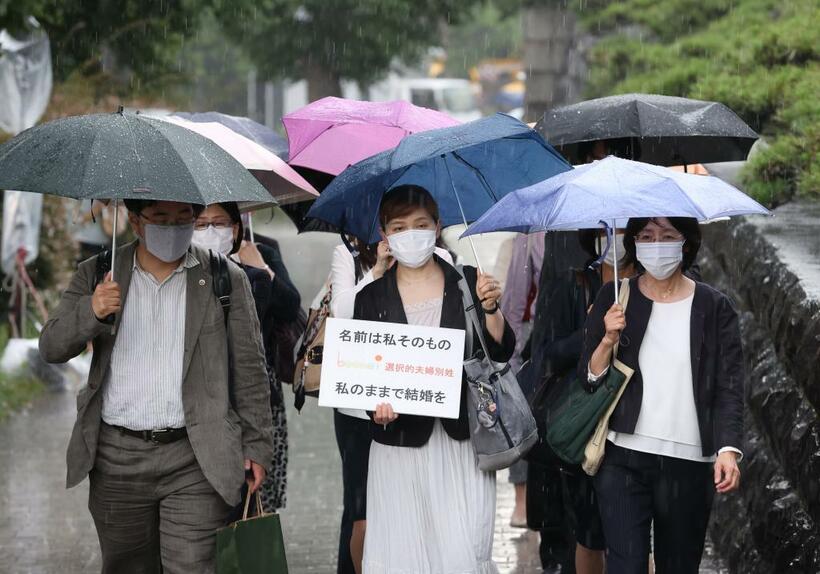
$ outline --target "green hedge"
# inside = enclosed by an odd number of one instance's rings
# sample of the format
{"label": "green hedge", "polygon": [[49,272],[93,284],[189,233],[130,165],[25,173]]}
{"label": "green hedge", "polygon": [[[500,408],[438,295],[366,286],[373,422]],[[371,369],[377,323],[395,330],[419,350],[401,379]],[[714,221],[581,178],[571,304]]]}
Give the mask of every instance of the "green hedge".
{"label": "green hedge", "polygon": [[593,49],[590,58],[589,96],[594,97],[616,93],[648,92],[720,101],[731,107],[772,145],[750,161],[744,176],[747,191],[770,205],[776,205],[796,196],[820,198],[820,3],[814,0],[626,0],[610,3],[599,10],[582,12],[582,19],[589,28],[609,35]]}

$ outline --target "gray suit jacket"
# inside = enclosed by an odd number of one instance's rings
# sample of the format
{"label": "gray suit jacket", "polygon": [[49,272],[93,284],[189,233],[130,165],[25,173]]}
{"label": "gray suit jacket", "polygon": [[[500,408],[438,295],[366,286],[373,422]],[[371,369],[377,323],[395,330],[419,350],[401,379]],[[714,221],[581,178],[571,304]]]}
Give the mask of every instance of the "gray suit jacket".
{"label": "gray suit jacket", "polygon": [[[223,311],[213,292],[208,252],[192,246],[191,250],[200,264],[187,270],[185,340],[183,367],[182,399],[189,439],[204,475],[228,504],[237,504],[240,500],[240,489],[244,479],[243,457],[268,467],[273,457],[269,387],[258,320],[250,287],[244,272],[237,265],[230,265],[232,289],[229,325],[234,365],[232,405],[229,395],[228,353]],[[97,321],[91,306],[95,277],[95,257],[82,263],[42,331],[39,344],[42,357],[51,364],[65,362],[84,351],[88,342],[93,341],[93,354],[88,383],[77,395],[77,418],[67,450],[67,488],[80,483],[94,466],[101,416],[102,394],[100,390],[109,369],[111,355],[116,336],[111,334],[111,326]],[[121,286],[123,300],[126,304],[136,242],[117,249],[115,279]]]}

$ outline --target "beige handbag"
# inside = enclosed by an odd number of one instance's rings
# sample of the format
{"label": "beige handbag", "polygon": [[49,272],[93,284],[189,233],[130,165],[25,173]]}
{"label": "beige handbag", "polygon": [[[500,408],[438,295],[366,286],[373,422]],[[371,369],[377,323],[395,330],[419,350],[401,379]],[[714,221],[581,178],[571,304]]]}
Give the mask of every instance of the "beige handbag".
{"label": "beige handbag", "polygon": [[[584,459],[582,463],[583,470],[590,476],[594,476],[598,471],[603,460],[609,427],[609,420],[634,373],[634,369],[627,366],[617,359],[618,343],[615,343],[612,354],[612,365],[625,375],[626,379],[618,391],[610,406],[599,421],[584,451]],[[623,307],[624,313],[628,304],[630,284],[628,279],[622,280],[619,296],[619,301]]]}
{"label": "beige handbag", "polygon": [[300,395],[303,401],[304,395],[313,396],[318,396],[319,392],[326,321],[330,314],[331,290],[328,282],[325,286],[326,292],[317,308],[310,308],[306,329],[301,341],[297,346],[298,350],[296,356],[294,379],[294,392],[297,397],[297,409],[302,407],[298,404]]}

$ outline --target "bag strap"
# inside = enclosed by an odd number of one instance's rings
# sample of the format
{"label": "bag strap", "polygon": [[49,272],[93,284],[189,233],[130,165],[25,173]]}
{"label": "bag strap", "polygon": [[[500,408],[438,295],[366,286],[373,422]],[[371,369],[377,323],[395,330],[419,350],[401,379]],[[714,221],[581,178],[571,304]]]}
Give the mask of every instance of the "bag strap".
{"label": "bag strap", "polygon": [[213,278],[213,291],[223,309],[225,325],[227,331],[231,299],[232,287],[227,258],[222,254],[209,250],[210,266]]}
{"label": "bag strap", "polygon": [[458,284],[461,291],[467,327],[466,330],[468,336],[467,340],[469,357],[473,358],[473,332],[477,334],[483,351],[487,359],[491,360],[487,344],[483,334],[483,328],[477,314],[475,307],[475,303],[470,289],[463,272],[463,266],[460,265],[456,267],[460,277]]}
{"label": "bag strap", "polygon": [[265,515],[262,504],[261,500],[261,496],[259,490],[256,491],[252,494],[249,489],[245,499],[242,520],[247,520],[250,508],[250,502],[252,497],[255,498],[256,506],[256,516],[260,517]]}
{"label": "bag strap", "polygon": [[209,250],[210,267],[213,279],[213,292],[222,307],[225,327],[228,356],[229,388],[228,388],[231,405],[235,405],[235,400],[233,394],[232,376],[234,363],[231,348],[231,338],[229,324],[229,315],[231,304],[231,299],[232,285],[228,266],[229,264],[227,259],[223,254]]}

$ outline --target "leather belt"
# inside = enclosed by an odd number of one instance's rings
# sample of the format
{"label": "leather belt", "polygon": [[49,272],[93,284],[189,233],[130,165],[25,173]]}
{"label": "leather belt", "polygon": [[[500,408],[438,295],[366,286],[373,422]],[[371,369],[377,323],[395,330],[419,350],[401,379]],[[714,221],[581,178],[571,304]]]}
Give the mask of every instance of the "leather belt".
{"label": "leather belt", "polygon": [[186,427],[178,428],[172,428],[138,431],[118,426],[113,426],[113,428],[126,435],[136,437],[148,442],[166,444],[171,443],[186,437],[188,433]]}

